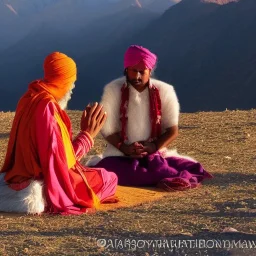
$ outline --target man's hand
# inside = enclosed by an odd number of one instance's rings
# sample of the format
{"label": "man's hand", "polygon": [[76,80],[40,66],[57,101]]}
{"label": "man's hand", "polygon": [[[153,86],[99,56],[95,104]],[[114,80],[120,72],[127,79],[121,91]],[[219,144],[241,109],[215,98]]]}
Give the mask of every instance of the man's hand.
{"label": "man's hand", "polygon": [[156,152],[157,150],[156,144],[151,142],[143,142],[144,150],[146,152],[149,154],[152,154]]}
{"label": "man's hand", "polygon": [[145,150],[143,145],[141,143],[135,142],[135,143],[128,145],[124,143],[121,145],[120,150],[122,152],[126,155],[131,157],[134,158],[142,158],[148,154]]}
{"label": "man's hand", "polygon": [[88,105],[84,111],[81,118],[81,122],[80,125],[81,131],[87,132],[94,138],[99,132],[103,126],[105,122],[107,117],[106,112],[103,111],[103,106],[99,104],[97,102],[93,104],[93,106]]}

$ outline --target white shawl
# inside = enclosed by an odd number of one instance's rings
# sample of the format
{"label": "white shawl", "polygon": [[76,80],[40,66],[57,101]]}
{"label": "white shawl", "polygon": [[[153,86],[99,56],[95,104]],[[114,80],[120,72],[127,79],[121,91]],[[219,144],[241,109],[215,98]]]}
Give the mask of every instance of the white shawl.
{"label": "white shawl", "polygon": [[[138,141],[144,141],[148,139],[151,133],[150,112],[150,102],[148,88],[142,92],[138,92],[134,87],[130,86],[129,102],[127,114],[128,118],[127,131],[128,143],[132,143]],[[107,114],[107,119],[105,124],[101,131],[103,136],[106,137],[117,132],[121,131],[120,113],[121,95],[121,88],[125,81],[125,77],[122,77],[111,82],[105,86],[101,102],[102,103]],[[161,100],[162,114],[162,133],[164,133],[167,128],[178,125],[180,107],[177,96],[173,87],[173,86],[161,81],[152,78],[150,82],[158,88]],[[102,158],[110,156],[123,156],[124,154],[111,144],[107,143],[107,147],[102,156],[95,157],[86,164],[92,165],[96,164]],[[165,156],[180,156],[175,150],[169,151],[163,149],[160,151],[165,152]]]}

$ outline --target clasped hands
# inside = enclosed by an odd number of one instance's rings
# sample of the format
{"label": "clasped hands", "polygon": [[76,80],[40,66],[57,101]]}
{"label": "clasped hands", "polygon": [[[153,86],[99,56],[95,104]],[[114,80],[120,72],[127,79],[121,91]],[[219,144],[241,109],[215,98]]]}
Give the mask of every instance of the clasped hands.
{"label": "clasped hands", "polygon": [[80,126],[81,131],[89,133],[92,138],[94,138],[99,132],[103,126],[106,120],[107,116],[106,112],[103,110],[103,106],[96,102],[93,105],[89,104],[83,112],[81,119]]}
{"label": "clasped hands", "polygon": [[129,145],[128,145],[124,143],[120,146],[119,150],[124,153],[124,154],[133,158],[142,158],[150,154],[152,154],[156,152],[157,150],[156,144],[151,142],[143,141],[139,142],[135,142]]}
{"label": "clasped hands", "polygon": [[[80,126],[81,131],[89,133],[92,138],[94,138],[99,132],[103,126],[106,120],[107,116],[106,112],[103,110],[103,106],[96,102],[93,105],[89,104],[83,112],[81,119]],[[135,142],[129,145],[122,143],[119,149],[122,152],[126,155],[135,158],[142,158],[148,155],[156,152],[157,150],[156,144],[151,142],[146,141],[142,141],[140,142]]]}

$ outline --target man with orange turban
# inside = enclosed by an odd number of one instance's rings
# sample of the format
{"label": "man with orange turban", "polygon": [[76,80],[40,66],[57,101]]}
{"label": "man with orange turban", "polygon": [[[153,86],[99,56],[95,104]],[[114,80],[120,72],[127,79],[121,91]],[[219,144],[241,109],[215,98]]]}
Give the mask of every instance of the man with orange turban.
{"label": "man with orange turban", "polygon": [[103,154],[103,159],[98,163],[92,159],[89,164],[106,169],[117,174],[119,185],[136,186],[158,186],[168,191],[181,190],[197,187],[205,178],[211,178],[210,174],[206,172],[200,163],[188,157],[181,156],[177,152],[165,149],[175,140],[178,134],[179,108],[179,103],[173,86],[158,80],[151,78],[152,71],[156,68],[157,56],[149,50],[141,46],[135,45],[131,45],[127,50],[124,57],[124,72],[125,76],[111,82],[105,86],[102,98],[102,103],[105,109],[109,114],[105,124],[102,130],[102,133],[108,143],[106,150]]}
{"label": "man with orange turban", "polygon": [[33,81],[29,86],[28,91],[23,95],[18,104],[10,135],[6,157],[0,176],[0,211],[10,211],[34,213],[48,212],[66,214],[81,214],[92,208],[97,208],[101,202],[112,202],[116,200],[114,196],[117,184],[117,176],[101,168],[88,168],[81,165],[79,161],[91,148],[94,143],[93,139],[101,129],[106,119],[106,114],[103,110],[101,105],[96,103],[92,106],[88,106],[83,113],[80,126],[82,130],[72,142],[71,123],[69,117],[64,110],[71,95],[77,77],[77,70],[75,62],[63,53],[55,52],[45,58],[44,67],[44,79]]}

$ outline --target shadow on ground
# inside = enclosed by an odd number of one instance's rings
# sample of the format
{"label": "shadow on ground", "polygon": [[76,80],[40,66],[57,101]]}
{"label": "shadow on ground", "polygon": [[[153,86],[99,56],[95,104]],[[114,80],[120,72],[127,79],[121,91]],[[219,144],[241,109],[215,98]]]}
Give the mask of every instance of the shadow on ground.
{"label": "shadow on ground", "polygon": [[[214,176],[213,179],[207,180],[203,183],[206,184],[208,185],[206,186],[212,186],[210,185],[217,186],[227,186],[237,184],[237,185],[241,185],[244,183],[245,187],[248,184],[255,184],[256,182],[256,175],[250,174],[246,174],[237,172],[233,172],[225,173],[227,172],[223,173],[210,173]],[[248,191],[248,188],[246,188],[246,191]]]}
{"label": "shadow on ground", "polygon": [[0,133],[0,139],[3,138],[9,138],[10,133]]}
{"label": "shadow on ground", "polygon": [[[150,233],[145,233],[139,234],[135,232],[119,231],[115,230],[115,233],[107,236],[103,234],[111,234],[111,231],[107,228],[100,226],[92,230],[84,228],[65,229],[54,232],[36,232],[26,231],[26,236],[37,237],[61,237],[78,235],[90,241],[91,246],[87,246],[79,249],[79,252],[89,253],[98,251],[100,248],[101,254],[100,251],[97,255],[167,255],[181,256],[190,255],[227,256],[231,255],[240,256],[244,255],[249,256],[256,255],[256,234],[238,233],[201,232],[189,235],[179,234],[167,236],[161,236],[160,234]],[[1,236],[11,237],[23,234],[24,232],[5,231],[0,233]],[[67,239],[63,249],[67,249],[73,246],[73,242]],[[30,239],[24,242],[31,243]]]}

